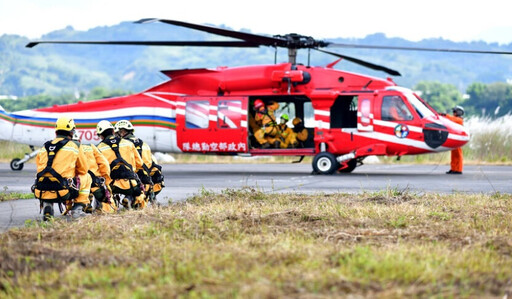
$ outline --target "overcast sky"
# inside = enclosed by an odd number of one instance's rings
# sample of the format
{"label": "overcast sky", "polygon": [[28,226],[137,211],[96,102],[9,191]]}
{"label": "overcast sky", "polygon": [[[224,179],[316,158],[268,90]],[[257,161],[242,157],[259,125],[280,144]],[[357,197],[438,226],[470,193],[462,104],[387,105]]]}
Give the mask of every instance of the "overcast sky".
{"label": "overcast sky", "polygon": [[191,0],[0,0],[0,34],[16,34],[35,39],[48,32],[64,28],[69,25],[78,30],[86,30],[94,27],[117,24],[123,21],[133,21],[143,18],[164,18],[203,24],[207,23],[217,25],[223,24],[237,30],[242,28],[249,29],[254,33],[283,34],[294,32],[319,38],[347,37],[361,37],[378,32],[383,32],[389,37],[401,37],[409,40],[416,41],[426,38],[442,38],[458,41],[484,40],[488,42],[512,43],[512,0],[465,0],[436,0],[424,1],[402,0],[324,0],[293,1],[279,0],[257,0],[253,1],[233,0],[211,0],[207,1]]}

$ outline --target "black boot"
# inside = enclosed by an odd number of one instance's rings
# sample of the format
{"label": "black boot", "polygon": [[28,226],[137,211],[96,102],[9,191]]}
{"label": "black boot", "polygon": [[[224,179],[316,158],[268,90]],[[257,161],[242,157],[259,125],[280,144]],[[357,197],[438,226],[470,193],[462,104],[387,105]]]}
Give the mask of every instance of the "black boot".
{"label": "black boot", "polygon": [[43,221],[47,221],[54,217],[53,203],[49,203],[43,202],[43,207],[44,205],[43,212]]}

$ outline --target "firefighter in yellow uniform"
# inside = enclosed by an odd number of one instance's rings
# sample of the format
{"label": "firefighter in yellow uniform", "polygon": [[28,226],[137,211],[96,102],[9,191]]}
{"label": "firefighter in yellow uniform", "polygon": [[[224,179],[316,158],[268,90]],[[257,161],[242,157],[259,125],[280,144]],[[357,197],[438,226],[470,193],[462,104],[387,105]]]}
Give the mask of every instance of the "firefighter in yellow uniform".
{"label": "firefighter in yellow uniform", "polygon": [[301,119],[297,117],[293,119],[292,123],[294,127],[293,130],[296,134],[296,139],[299,145],[299,147],[304,147],[308,138],[308,131],[305,127]]}
{"label": "firefighter in yellow uniform", "polygon": [[274,111],[279,108],[279,103],[271,101],[267,106],[261,99],[257,99],[254,103],[254,107],[256,112],[254,119],[256,124],[261,128],[254,133],[255,138],[261,146],[261,148],[268,148],[272,146],[276,148],[280,148],[279,132],[279,128],[277,123],[275,119]]}
{"label": "firefighter in yellow uniform", "polygon": [[53,203],[64,204],[71,202],[71,217],[78,217],[86,215],[83,210],[89,203],[88,195],[90,191],[90,181],[79,179],[86,175],[87,171],[87,163],[83,152],[80,148],[77,142],[72,141],[72,137],[76,128],[73,118],[67,117],[61,117],[57,119],[55,128],[56,138],[51,141],[46,142],[43,148],[39,152],[36,157],[37,174],[35,183],[32,188],[34,194],[41,202],[41,207],[43,210],[43,219],[47,220],[54,216]]}
{"label": "firefighter in yellow uniform", "polygon": [[142,159],[143,163],[142,169],[137,172],[138,177],[144,185],[145,189],[146,201],[154,202],[155,197],[153,190],[153,183],[150,174],[152,166],[154,161],[152,156],[151,149],[147,143],[138,138],[134,134],[134,128],[131,122],[127,120],[119,120],[114,127],[117,134],[121,137],[133,143],[138,152]]}
{"label": "firefighter in yellow uniform", "polygon": [[[111,200],[110,191],[107,189],[111,181],[110,174],[110,167],[107,159],[99,151],[94,144],[82,144],[80,146],[84,153],[87,163],[88,174],[91,178],[91,190],[89,198],[91,202],[89,209],[95,209],[102,212],[109,213],[117,211],[117,209]],[[92,207],[93,201],[92,203],[92,198],[96,199],[96,206]],[[76,132],[73,139],[80,140]]]}
{"label": "firefighter in yellow uniform", "polygon": [[144,208],[146,203],[142,185],[136,174],[142,168],[143,162],[133,143],[127,140],[114,136],[114,127],[109,121],[103,120],[97,124],[97,133],[101,140],[97,147],[99,151],[103,154],[110,164],[110,176],[112,180],[110,184],[111,189],[114,194],[125,194],[123,205],[126,209],[132,207],[137,208]]}
{"label": "firefighter in yellow uniform", "polygon": [[280,118],[280,122],[279,126],[280,130],[281,142],[280,148],[287,148],[289,147],[294,148],[298,146],[298,143],[296,138],[297,134],[289,127],[288,128],[287,123],[289,120],[289,116],[286,114],[282,114]]}

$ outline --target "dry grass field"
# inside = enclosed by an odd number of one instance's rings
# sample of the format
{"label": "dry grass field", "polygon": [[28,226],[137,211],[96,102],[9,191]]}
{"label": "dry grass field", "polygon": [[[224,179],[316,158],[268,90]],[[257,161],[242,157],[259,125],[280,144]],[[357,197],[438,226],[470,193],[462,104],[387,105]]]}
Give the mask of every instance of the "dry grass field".
{"label": "dry grass field", "polygon": [[73,221],[61,219],[46,223],[27,222],[25,228],[13,229],[0,235],[0,298],[172,298],[283,298],[366,297],[390,298],[405,297],[482,297],[501,298],[512,291],[512,201],[511,195],[457,194],[450,195],[418,194],[389,190],[375,193],[315,195],[287,194],[267,194],[255,189],[226,190],[219,194],[204,190],[198,195],[184,202],[112,215],[96,215]]}

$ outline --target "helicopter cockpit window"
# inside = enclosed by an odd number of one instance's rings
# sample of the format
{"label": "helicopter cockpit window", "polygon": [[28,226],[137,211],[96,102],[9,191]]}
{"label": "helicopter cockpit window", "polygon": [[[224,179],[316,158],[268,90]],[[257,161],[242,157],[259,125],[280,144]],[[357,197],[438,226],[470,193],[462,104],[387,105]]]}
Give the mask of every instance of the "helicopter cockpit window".
{"label": "helicopter cockpit window", "polygon": [[413,116],[403,100],[400,96],[384,96],[382,101],[381,112],[381,119],[384,120],[395,121],[412,120]]}
{"label": "helicopter cockpit window", "polygon": [[419,99],[418,99],[416,95],[411,93],[404,93],[411,104],[415,109],[419,116],[422,118],[433,116],[436,115]]}
{"label": "helicopter cockpit window", "polygon": [[218,127],[224,129],[230,129],[239,128],[240,126],[242,113],[241,109],[242,101],[218,101],[218,110],[217,115],[218,123]]}
{"label": "helicopter cockpit window", "polygon": [[186,128],[208,128],[209,124],[209,101],[187,101],[186,104],[185,110]]}

